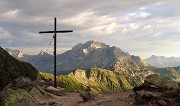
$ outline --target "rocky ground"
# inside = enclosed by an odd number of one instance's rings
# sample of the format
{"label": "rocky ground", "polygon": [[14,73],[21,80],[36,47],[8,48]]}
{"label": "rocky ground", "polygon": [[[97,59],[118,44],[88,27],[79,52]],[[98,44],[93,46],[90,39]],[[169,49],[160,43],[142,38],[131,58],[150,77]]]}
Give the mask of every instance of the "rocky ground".
{"label": "rocky ground", "polygon": [[79,93],[67,92],[66,93],[64,89],[56,88],[50,86],[44,87],[46,86],[40,86],[37,82],[33,81],[32,81],[28,78],[23,77],[13,80],[13,82],[6,86],[0,93],[0,106],[136,106],[179,106],[180,104],[180,90],[179,85],[172,80],[166,78],[162,78],[157,75],[150,75],[150,76],[146,78],[145,83],[138,87],[133,88],[133,90],[126,91],[124,92],[112,93],[108,93],[96,94],[94,99],[91,99],[85,102],[84,102]]}
{"label": "rocky ground", "polygon": [[133,105],[140,106],[180,106],[180,88],[178,84],[171,78],[167,77],[162,77],[157,74],[154,74],[147,76],[143,84],[139,86],[133,88],[133,91],[131,90],[125,92],[117,93],[104,93],[95,95],[95,99],[94,100],[90,100],[86,102],[82,102],[84,101],[79,97],[79,94],[75,93],[65,93],[67,94],[61,97],[64,98],[59,101],[58,99],[59,106],[60,105],[69,106],[75,106],[73,105],[80,106],[135,106]]}
{"label": "rocky ground", "polygon": [[133,91],[125,91],[127,92],[117,93],[108,93],[98,94],[95,96],[95,100],[91,100],[86,102],[83,101],[81,97],[80,97],[78,93],[66,92],[66,94],[60,97],[59,98],[57,101],[58,104],[56,105],[61,106],[61,105],[64,106],[134,106],[134,98],[133,94],[134,95]]}
{"label": "rocky ground", "polygon": [[67,92],[65,92],[62,90],[54,88],[51,86],[45,87],[45,88],[38,85],[36,82],[32,81],[28,78],[21,77],[21,78],[16,79],[11,83],[4,88],[0,93],[0,106],[46,106],[129,106],[134,104],[133,101],[133,91],[129,91],[120,93],[107,93],[99,94],[95,95],[95,99],[94,100],[90,100],[86,102],[84,102],[79,93]]}

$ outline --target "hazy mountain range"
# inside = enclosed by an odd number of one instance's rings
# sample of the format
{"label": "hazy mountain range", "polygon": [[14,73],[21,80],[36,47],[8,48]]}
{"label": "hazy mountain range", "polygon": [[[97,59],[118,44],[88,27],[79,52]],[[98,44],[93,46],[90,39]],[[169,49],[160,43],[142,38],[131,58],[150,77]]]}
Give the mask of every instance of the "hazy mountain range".
{"label": "hazy mountain range", "polygon": [[[94,41],[87,41],[86,43],[82,44],[80,43],[74,46],[72,49],[65,52],[57,55],[57,69],[59,74],[66,74],[77,69],[89,69],[94,67],[107,69],[112,70],[123,70],[121,71],[129,70],[130,73],[134,73],[131,71],[135,70],[140,69],[140,67],[144,66],[145,64],[140,58],[139,56],[130,55],[129,53],[125,52],[118,48],[114,46],[112,46],[96,41],[92,40]],[[6,49],[11,55],[18,59],[22,61],[29,62],[39,70],[44,72],[48,72],[52,73],[54,65],[53,64],[53,55],[51,55],[42,51],[37,55],[30,55],[24,54],[20,51],[16,50],[15,51],[8,49]]]}
{"label": "hazy mountain range", "polygon": [[[151,57],[147,58],[142,61],[139,56],[134,56],[124,52],[120,49],[114,46],[112,46],[96,41],[89,41],[84,44],[78,43],[80,44],[75,45],[71,50],[69,50],[62,54],[58,54],[57,57],[57,66],[60,74],[65,73],[74,70],[78,68],[84,69],[88,69],[94,67],[110,69],[111,70],[117,68],[119,63],[123,64],[129,60],[135,62],[135,63],[146,64],[157,67],[161,68],[170,67],[175,67],[180,66],[180,57],[172,57],[158,56],[152,55]],[[53,55],[51,55],[42,51],[39,54],[35,55],[30,55],[26,54],[19,50],[13,50],[8,48],[4,48],[9,54],[18,59],[22,61],[29,62],[39,70],[45,72],[53,72]]]}
{"label": "hazy mountain range", "polygon": [[153,55],[150,57],[143,60],[150,65],[162,68],[169,67],[175,67],[180,66],[180,57],[172,57],[158,56]]}

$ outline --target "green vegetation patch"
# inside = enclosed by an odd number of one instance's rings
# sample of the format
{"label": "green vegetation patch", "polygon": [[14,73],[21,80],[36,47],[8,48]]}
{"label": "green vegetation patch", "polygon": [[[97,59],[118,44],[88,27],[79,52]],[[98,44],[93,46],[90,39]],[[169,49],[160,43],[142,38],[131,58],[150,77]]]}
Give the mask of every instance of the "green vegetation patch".
{"label": "green vegetation patch", "polygon": [[7,92],[3,99],[4,99],[4,103],[0,103],[4,105],[2,106],[26,106],[24,105],[28,106],[32,106],[33,104],[33,99],[31,95],[25,90],[21,89],[16,89],[18,90],[11,90]]}
{"label": "green vegetation patch", "polygon": [[[141,83],[140,79],[137,78],[133,76],[124,73],[120,73],[113,71],[108,70],[106,69],[96,68],[92,68],[88,70],[84,70],[78,69],[75,71],[67,75],[63,75],[57,76],[57,80],[61,87],[64,87],[67,91],[78,92],[84,92],[86,88],[86,86],[90,86],[92,90],[92,92],[96,94],[96,93],[109,92],[117,92],[124,91],[130,89],[131,89],[135,86],[140,85]],[[45,76],[46,79],[52,79],[53,75],[51,74],[46,74],[40,73],[44,75],[41,76]]]}

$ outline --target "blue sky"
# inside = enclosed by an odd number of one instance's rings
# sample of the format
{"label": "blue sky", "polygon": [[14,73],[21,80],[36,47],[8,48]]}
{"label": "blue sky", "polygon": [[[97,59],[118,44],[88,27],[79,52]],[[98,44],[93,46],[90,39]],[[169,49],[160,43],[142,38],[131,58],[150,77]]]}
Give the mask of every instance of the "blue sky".
{"label": "blue sky", "polygon": [[[57,29],[72,29],[75,31],[73,33],[63,34],[58,34],[58,53],[61,53],[72,48],[75,44],[79,43],[83,43],[89,40],[95,40],[119,47],[126,52],[129,52],[130,54],[137,55],[143,58],[153,55],[173,56],[180,57],[180,46],[180,1],[178,0],[110,0],[97,0],[95,1],[89,0],[38,0],[34,1],[30,0],[0,0],[0,46],[14,49],[18,49],[23,51],[28,54],[38,54],[41,50],[46,51],[47,48],[52,36],[51,34],[39,34],[38,31],[49,30],[53,30],[53,25],[54,17],[57,17],[58,27]],[[53,48],[53,43],[52,43],[48,52],[52,54]]]}

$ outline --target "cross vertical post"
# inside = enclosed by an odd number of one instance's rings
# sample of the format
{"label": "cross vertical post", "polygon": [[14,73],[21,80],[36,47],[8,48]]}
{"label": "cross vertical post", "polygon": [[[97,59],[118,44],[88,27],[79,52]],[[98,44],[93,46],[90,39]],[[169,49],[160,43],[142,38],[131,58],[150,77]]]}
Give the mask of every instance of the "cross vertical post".
{"label": "cross vertical post", "polygon": [[58,86],[56,84],[56,18],[54,18],[54,87]]}
{"label": "cross vertical post", "polygon": [[57,73],[56,68],[56,40],[57,42],[56,35],[58,33],[64,33],[73,32],[73,30],[65,30],[57,31],[56,28],[57,24],[56,26],[56,18],[54,18],[54,31],[41,31],[38,33],[54,33],[54,37],[53,35],[54,41],[54,85],[55,89],[57,86],[56,81],[57,83],[56,78],[56,71]]}

